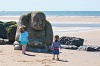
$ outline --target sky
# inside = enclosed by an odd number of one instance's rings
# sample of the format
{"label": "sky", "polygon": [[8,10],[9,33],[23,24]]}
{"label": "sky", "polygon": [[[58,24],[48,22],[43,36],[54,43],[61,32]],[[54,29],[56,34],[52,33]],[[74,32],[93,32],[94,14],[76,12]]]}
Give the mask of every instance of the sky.
{"label": "sky", "polygon": [[100,0],[0,0],[0,11],[100,11]]}

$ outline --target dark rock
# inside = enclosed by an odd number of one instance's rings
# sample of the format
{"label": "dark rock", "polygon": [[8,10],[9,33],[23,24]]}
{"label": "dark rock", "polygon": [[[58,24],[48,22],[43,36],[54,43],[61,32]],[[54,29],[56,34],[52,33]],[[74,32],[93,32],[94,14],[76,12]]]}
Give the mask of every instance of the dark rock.
{"label": "dark rock", "polygon": [[96,51],[95,47],[92,46],[88,46],[87,51]]}
{"label": "dark rock", "polygon": [[0,21],[0,38],[3,38],[3,34],[4,30],[3,22]]}
{"label": "dark rock", "polygon": [[4,22],[3,25],[4,26],[3,31],[3,39],[6,39],[8,35],[7,34],[8,30],[7,32],[6,28],[12,25],[15,25],[17,23],[14,21],[10,21],[8,22]]}
{"label": "dark rock", "polygon": [[[11,44],[14,40],[15,39],[15,36],[14,35],[17,33],[15,31],[16,31],[16,29],[13,29],[15,26],[14,27],[10,27],[12,25],[18,24],[15,21],[4,22],[0,21],[0,38],[7,39],[8,38]],[[10,29],[13,29],[13,30],[10,30]],[[9,26],[10,28],[8,28]],[[8,33],[10,33],[9,35]],[[7,43],[9,43],[8,41]],[[8,28],[8,29],[7,29]]]}
{"label": "dark rock", "polygon": [[15,25],[12,25],[6,28],[7,32],[7,38],[9,39],[8,44],[13,44],[13,43],[15,40],[15,36],[17,28],[17,27],[16,23]]}
{"label": "dark rock", "polygon": [[78,47],[83,45],[84,39],[75,37],[70,37],[64,36],[60,38],[60,40],[61,44],[66,45],[74,45]]}
{"label": "dark rock", "polygon": [[95,51],[100,51],[100,46],[95,48],[98,50]]}
{"label": "dark rock", "polygon": [[5,43],[4,39],[0,38],[0,45],[5,45]]}
{"label": "dark rock", "polygon": [[85,46],[80,46],[78,49],[78,50],[83,51],[100,51],[100,46],[95,46],[83,45]]}

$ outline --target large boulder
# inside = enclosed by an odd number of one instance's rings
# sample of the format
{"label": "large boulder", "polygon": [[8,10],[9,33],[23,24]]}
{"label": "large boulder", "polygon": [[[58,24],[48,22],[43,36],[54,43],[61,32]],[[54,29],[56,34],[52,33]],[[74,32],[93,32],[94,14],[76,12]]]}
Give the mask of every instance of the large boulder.
{"label": "large boulder", "polygon": [[0,23],[0,38],[3,38],[3,34],[4,30],[3,22],[1,20]]}
{"label": "large boulder", "polygon": [[22,15],[19,20],[16,34],[16,38],[17,42],[20,34],[20,33],[19,29],[21,25],[22,25],[26,26],[26,30],[29,34],[28,38],[29,40],[28,46],[30,46],[32,48],[36,48],[45,49],[50,47],[48,46],[51,46],[53,39],[53,32],[52,27],[49,21],[46,20],[46,17],[44,13],[42,12],[30,12],[30,13]]}
{"label": "large boulder", "polygon": [[15,42],[15,36],[17,27],[16,24],[18,24],[14,21],[4,22],[0,21],[0,38],[7,39],[9,39],[9,41],[5,43],[8,43],[13,44],[14,40]]}
{"label": "large boulder", "polygon": [[64,36],[60,38],[60,43],[63,45],[74,45],[78,47],[83,45],[84,39],[75,37],[70,37]]}
{"label": "large boulder", "polygon": [[[7,39],[9,35],[8,36],[6,28],[12,25],[18,24],[14,21],[4,22],[0,21],[0,38]],[[12,33],[12,35],[13,35],[13,34]]]}
{"label": "large boulder", "polygon": [[15,36],[17,28],[17,24],[13,25],[12,25],[6,28],[7,34],[7,38],[9,39],[8,43],[13,44],[13,43],[15,40]]}
{"label": "large boulder", "polygon": [[4,26],[3,29],[3,38],[6,39],[7,37],[7,32],[6,28],[12,25],[18,24],[14,21],[10,21],[8,22],[4,22],[3,25]]}

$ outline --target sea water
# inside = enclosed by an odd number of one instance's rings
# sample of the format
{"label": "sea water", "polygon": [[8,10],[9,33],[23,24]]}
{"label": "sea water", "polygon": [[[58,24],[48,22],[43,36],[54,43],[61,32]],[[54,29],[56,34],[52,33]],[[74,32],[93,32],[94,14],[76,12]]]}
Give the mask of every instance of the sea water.
{"label": "sea water", "polygon": [[[86,16],[95,17],[99,17],[100,15],[100,11],[41,11],[47,15],[45,16]],[[0,16],[20,16],[29,12],[35,12],[33,11],[0,11]]]}
{"label": "sea water", "polygon": [[100,30],[100,23],[96,22],[51,22],[51,24],[53,27],[54,32],[59,32],[57,33],[61,32],[59,33],[64,32],[78,32],[89,31],[96,30]]}

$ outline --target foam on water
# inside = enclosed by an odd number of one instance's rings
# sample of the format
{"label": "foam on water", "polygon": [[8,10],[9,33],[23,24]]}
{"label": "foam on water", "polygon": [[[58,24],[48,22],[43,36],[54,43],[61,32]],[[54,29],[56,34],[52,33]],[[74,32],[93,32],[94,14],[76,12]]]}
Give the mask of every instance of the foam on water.
{"label": "foam on water", "polygon": [[86,31],[99,30],[100,28],[100,23],[94,22],[51,22],[51,23],[53,27],[53,31],[56,32],[82,32]]}

